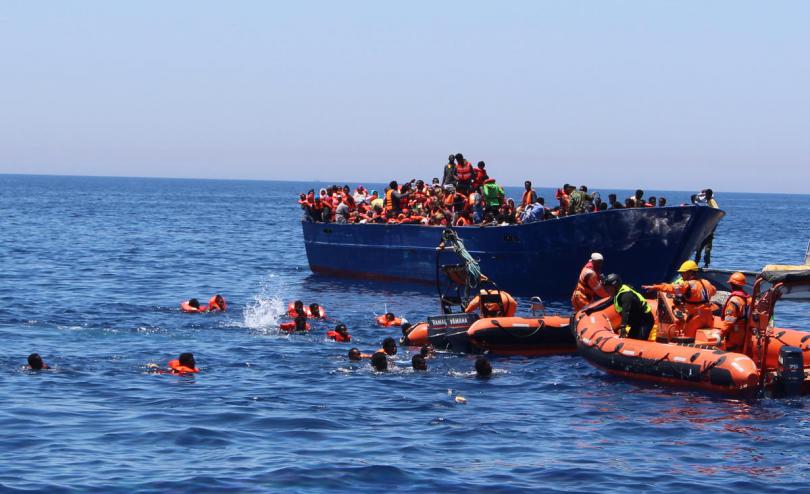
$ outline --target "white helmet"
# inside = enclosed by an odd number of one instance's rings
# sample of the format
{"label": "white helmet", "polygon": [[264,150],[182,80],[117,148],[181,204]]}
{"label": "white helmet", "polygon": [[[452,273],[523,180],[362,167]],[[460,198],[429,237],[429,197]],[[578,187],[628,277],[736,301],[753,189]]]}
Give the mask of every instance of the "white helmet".
{"label": "white helmet", "polygon": [[602,254],[597,252],[595,252],[591,254],[590,260],[593,261],[603,261],[604,259]]}

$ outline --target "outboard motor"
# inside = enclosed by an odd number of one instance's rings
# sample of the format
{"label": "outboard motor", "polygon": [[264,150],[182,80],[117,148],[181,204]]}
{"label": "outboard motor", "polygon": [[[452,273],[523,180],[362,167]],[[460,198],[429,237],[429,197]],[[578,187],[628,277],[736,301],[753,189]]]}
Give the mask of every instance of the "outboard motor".
{"label": "outboard motor", "polygon": [[780,348],[779,360],[780,366],[778,373],[781,394],[789,397],[801,395],[801,389],[804,379],[803,357],[801,348],[790,346],[784,346]]}

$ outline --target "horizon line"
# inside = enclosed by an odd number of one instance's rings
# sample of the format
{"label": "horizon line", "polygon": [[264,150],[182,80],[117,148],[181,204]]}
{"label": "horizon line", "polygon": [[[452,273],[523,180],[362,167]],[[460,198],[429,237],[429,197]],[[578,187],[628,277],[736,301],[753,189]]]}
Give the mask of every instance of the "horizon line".
{"label": "horizon line", "polygon": [[[148,179],[157,180],[221,181],[238,182],[238,181],[261,182],[306,183],[320,183],[330,185],[343,185],[353,182],[361,186],[361,181],[344,179],[338,180],[303,180],[256,178],[219,178],[197,177],[151,176],[117,175],[94,175],[63,173],[26,173],[0,172],[0,176],[24,176],[47,177],[94,178]],[[727,193],[773,195],[790,195],[803,196],[810,195],[810,193],[787,192],[763,192],[726,190],[718,189],[713,192]],[[588,189],[595,191],[609,189],[615,190],[630,191],[636,190],[636,188],[603,187],[588,185]],[[701,192],[696,189],[658,189],[654,188],[649,190],[668,192]],[[503,187],[522,188],[523,184],[516,185],[500,183]],[[559,186],[543,186],[533,183],[533,187],[537,187],[550,189],[559,188]],[[385,182],[372,182],[365,183],[376,183],[385,185]]]}

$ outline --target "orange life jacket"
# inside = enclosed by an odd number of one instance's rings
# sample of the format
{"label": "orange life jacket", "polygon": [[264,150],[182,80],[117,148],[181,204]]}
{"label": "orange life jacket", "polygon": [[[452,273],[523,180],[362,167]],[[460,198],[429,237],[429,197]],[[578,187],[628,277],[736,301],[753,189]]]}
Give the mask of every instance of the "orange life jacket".
{"label": "orange life jacket", "polygon": [[179,359],[174,359],[176,360],[172,360],[167,364],[171,372],[180,374],[191,373],[198,373],[200,369],[192,368],[181,365]]}
{"label": "orange life jacket", "polygon": [[522,195],[521,206],[525,206],[534,202],[536,198],[536,194],[534,190],[530,188],[530,190],[524,192],[523,197]]}
{"label": "orange life jacket", "polygon": [[688,281],[684,280],[683,284],[682,293],[685,302],[689,304],[708,304],[716,292],[716,288],[707,280],[703,279],[693,279]]}
{"label": "orange life jacket", "polygon": [[473,175],[473,170],[472,166],[469,162],[465,160],[463,164],[456,164],[456,175],[459,181],[463,182],[470,181]]}
{"label": "orange life jacket", "polygon": [[341,335],[339,332],[335,331],[328,331],[326,334],[327,337],[332,339],[336,341],[337,342],[350,342],[351,340],[351,336],[347,334],[346,336]]}
{"label": "orange life jacket", "polygon": [[216,296],[212,296],[208,302],[208,311],[212,311],[216,310],[224,312],[227,308],[227,304],[224,298],[222,298],[222,303],[221,305],[216,302]]}
{"label": "orange life jacket", "polygon": [[393,210],[393,201],[392,194],[396,191],[393,189],[389,189],[385,194],[385,207],[388,211]]}
{"label": "orange life jacket", "polygon": [[722,327],[726,341],[726,349],[729,351],[741,351],[744,347],[746,332],[746,328],[749,311],[749,295],[742,291],[734,291],[727,299],[722,310],[722,316],[723,320]]}
{"label": "orange life jacket", "polygon": [[600,275],[594,267],[592,261],[589,261],[582,269],[580,273],[576,290],[582,293],[590,301],[605,297],[608,295],[601,283]]}
{"label": "orange life jacket", "polygon": [[385,315],[381,315],[376,318],[377,323],[381,326],[388,327],[401,326],[403,322],[401,318],[396,317],[390,321],[386,319]]}
{"label": "orange life jacket", "polygon": [[181,311],[187,313],[203,313],[208,310],[208,306],[204,305],[200,305],[198,309],[190,305],[188,301],[183,301],[180,305]]}
{"label": "orange life jacket", "polygon": [[[289,322],[281,323],[279,326],[280,329],[284,331],[291,332],[296,330],[296,325],[295,321],[291,321]],[[310,329],[310,324],[306,322],[305,327],[305,331],[309,331]]]}
{"label": "orange life jacket", "polygon": [[456,222],[456,226],[467,226],[471,223],[465,218],[466,217],[460,216]]}

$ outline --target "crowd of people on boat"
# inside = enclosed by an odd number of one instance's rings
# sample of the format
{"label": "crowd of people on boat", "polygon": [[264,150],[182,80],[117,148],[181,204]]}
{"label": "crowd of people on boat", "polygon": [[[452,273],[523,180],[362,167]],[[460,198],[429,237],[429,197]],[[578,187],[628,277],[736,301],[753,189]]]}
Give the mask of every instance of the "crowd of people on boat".
{"label": "crowd of people on boat", "polygon": [[[575,186],[567,183],[555,191],[554,205],[547,205],[546,200],[535,191],[531,181],[524,182],[524,190],[519,200],[507,197],[503,186],[489,175],[485,162],[479,161],[475,167],[460,153],[449,156],[441,178],[433,178],[431,182],[415,179],[402,183],[391,181],[383,191],[369,190],[360,184],[353,190],[347,185],[334,185],[300,194],[298,201],[304,213],[303,221],[329,223],[388,223],[445,226],[492,225],[522,224],[611,209],[666,207],[666,197],[645,196],[644,190],[639,189],[631,196],[623,200],[611,192],[605,201],[598,191],[592,191],[585,185]],[[700,203],[707,191],[703,191],[702,195],[694,195],[691,202]]]}

